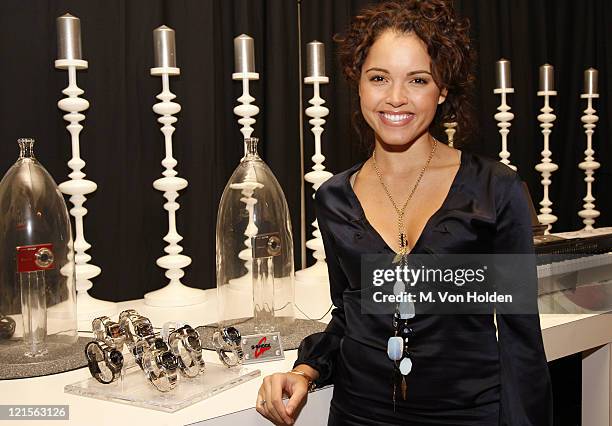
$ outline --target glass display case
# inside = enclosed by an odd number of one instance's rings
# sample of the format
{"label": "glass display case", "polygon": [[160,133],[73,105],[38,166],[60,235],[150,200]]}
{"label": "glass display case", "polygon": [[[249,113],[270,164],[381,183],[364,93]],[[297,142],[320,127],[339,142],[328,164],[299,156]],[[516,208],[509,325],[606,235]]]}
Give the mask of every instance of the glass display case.
{"label": "glass display case", "polygon": [[36,159],[33,151],[34,139],[19,139],[20,157],[0,181],[0,365],[11,364],[37,363],[63,356],[67,349],[77,341],[77,329],[75,287],[75,271],[73,257],[70,219],[64,199],[52,177]]}
{"label": "glass display case", "polygon": [[216,255],[219,327],[233,326],[239,329],[242,335],[275,331],[286,333],[294,321],[294,273],[292,232],[288,207],[283,191],[271,170],[257,154],[257,138],[246,138],[245,143],[245,154],[226,185],[219,205],[216,230]]}

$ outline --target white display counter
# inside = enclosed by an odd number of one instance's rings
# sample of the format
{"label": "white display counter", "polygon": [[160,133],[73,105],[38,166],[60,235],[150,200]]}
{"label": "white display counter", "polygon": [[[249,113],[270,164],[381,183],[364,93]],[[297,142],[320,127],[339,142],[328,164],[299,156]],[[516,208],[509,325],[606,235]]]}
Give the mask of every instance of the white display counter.
{"label": "white display counter", "polygon": [[[264,375],[286,371],[291,368],[296,357],[296,350],[285,351],[286,360],[256,364],[261,369],[262,377],[251,381],[171,414],[137,407],[83,397],[64,393],[64,386],[89,377],[89,371],[85,368],[57,375],[27,379],[0,381],[0,404],[35,404],[48,405],[55,404],[70,405],[70,421],[53,421],[53,424],[98,425],[144,425],[148,426],[204,424],[208,426],[232,426],[271,425],[255,411],[256,394]],[[582,387],[583,409],[583,426],[612,426],[611,390],[612,382],[612,315],[602,314],[598,315],[542,315],[541,320],[547,357],[549,361],[577,353],[583,353],[583,382]],[[194,326],[211,322],[215,315],[214,292],[211,292],[211,300],[200,305],[176,309],[147,307],[142,300],[120,303],[120,309],[133,308],[150,318],[155,326],[161,326],[165,320],[185,320]],[[304,426],[326,425],[332,387],[326,387],[312,393],[296,424]],[[299,306],[308,316],[317,317],[327,312],[329,297],[325,288],[296,289],[296,300],[326,301]],[[208,362],[217,360],[215,352],[206,351],[205,357]],[[41,424],[41,421],[22,421],[18,424]]]}

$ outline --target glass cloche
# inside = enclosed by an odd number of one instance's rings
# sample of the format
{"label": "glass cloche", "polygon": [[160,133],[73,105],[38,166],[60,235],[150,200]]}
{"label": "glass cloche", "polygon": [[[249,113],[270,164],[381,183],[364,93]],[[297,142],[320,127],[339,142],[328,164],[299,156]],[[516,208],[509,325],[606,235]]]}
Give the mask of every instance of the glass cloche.
{"label": "glass cloche", "polygon": [[219,205],[216,230],[216,254],[219,327],[235,326],[242,335],[278,331],[285,335],[295,320],[294,303],[294,277],[292,231],[288,207],[283,191],[271,170],[257,153],[257,138],[246,138],[245,143],[245,154],[226,185]]}
{"label": "glass cloche", "polygon": [[77,332],[75,282],[70,222],[65,201],[53,179],[35,157],[33,151],[34,139],[19,139],[20,154],[18,160],[7,172],[0,183],[0,365],[22,363],[24,359],[34,359],[42,361],[60,356],[66,349],[77,341]]}

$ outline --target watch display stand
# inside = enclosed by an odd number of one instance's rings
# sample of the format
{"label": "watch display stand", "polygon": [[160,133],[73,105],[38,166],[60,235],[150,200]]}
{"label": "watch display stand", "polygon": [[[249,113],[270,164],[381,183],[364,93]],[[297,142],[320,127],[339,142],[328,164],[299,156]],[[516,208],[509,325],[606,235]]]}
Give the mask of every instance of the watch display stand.
{"label": "watch display stand", "polygon": [[261,375],[260,370],[252,367],[228,368],[221,364],[207,362],[205,373],[193,378],[180,377],[176,388],[168,392],[160,392],[150,383],[140,368],[135,365],[125,368],[122,372],[122,378],[111,384],[102,384],[92,377],[66,386],[63,390],[67,393],[98,399],[117,402],[165,412],[174,412],[225,391]]}

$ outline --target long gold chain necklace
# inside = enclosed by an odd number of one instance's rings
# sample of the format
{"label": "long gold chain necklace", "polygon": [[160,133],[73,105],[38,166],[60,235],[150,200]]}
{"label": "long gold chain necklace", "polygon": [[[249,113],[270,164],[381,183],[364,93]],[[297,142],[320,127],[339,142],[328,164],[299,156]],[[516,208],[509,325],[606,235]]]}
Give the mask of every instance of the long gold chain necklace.
{"label": "long gold chain necklace", "polygon": [[408,243],[404,226],[404,217],[407,206],[409,202],[416,190],[433,156],[437,146],[438,141],[434,137],[434,143],[428,159],[425,165],[420,172],[415,184],[413,187],[411,192],[401,208],[398,207],[382,177],[382,175],[377,165],[375,151],[372,154],[373,165],[379,180],[387,196],[391,202],[397,214],[398,237],[398,241],[400,249],[394,262],[403,257],[409,250]]}
{"label": "long gold chain necklace", "polygon": [[[395,330],[394,336],[389,339],[387,352],[390,359],[394,362],[393,391],[392,397],[394,412],[396,407],[396,389],[399,382],[402,398],[406,401],[408,387],[406,378],[412,369],[412,362],[409,350],[409,340],[414,332],[407,321],[414,316],[414,305],[410,302],[406,302],[413,306],[409,309],[404,309],[403,313],[399,303],[396,303],[395,311],[393,317],[393,326]],[[387,196],[391,202],[397,214],[398,236],[400,249],[392,263],[400,262],[404,264],[406,260],[405,256],[408,251],[408,243],[404,227],[404,216],[408,204],[416,190],[433,156],[437,146],[438,141],[434,138],[434,143],[428,159],[426,163],[420,172],[415,184],[407,199],[401,208],[398,207],[382,177],[382,175],[377,165],[375,155],[375,150],[372,156],[374,167],[379,180]]]}

